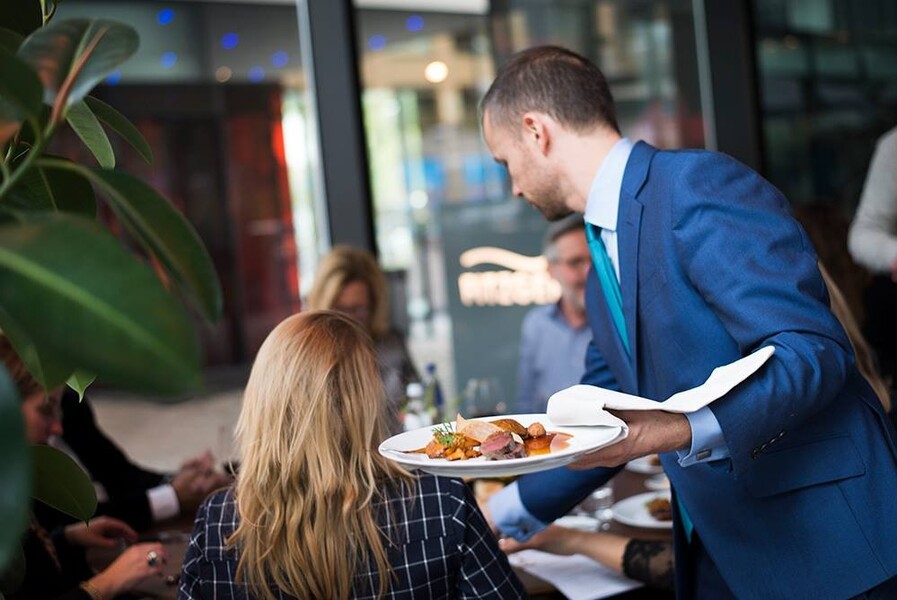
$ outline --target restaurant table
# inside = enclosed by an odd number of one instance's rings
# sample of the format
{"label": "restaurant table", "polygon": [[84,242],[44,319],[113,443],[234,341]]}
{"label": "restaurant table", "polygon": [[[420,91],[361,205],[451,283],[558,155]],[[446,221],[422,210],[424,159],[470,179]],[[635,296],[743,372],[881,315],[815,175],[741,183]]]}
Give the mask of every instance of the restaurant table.
{"label": "restaurant table", "polygon": [[[624,469],[613,478],[610,483],[612,487],[615,501],[619,501],[626,498],[649,491],[644,484],[650,475],[634,472]],[[514,567],[515,572],[521,580],[531,598],[536,598],[540,600],[558,600],[566,598],[551,584],[529,573],[522,568]],[[672,529],[654,529],[634,527],[611,520],[604,531],[638,539],[666,541],[672,541]],[[627,592],[605,596],[617,600],[641,600],[667,598],[673,598],[672,593],[643,587]]]}
{"label": "restaurant table", "polygon": [[[177,582],[180,575],[182,563],[193,527],[193,515],[168,520],[158,523],[139,535],[138,542],[151,541],[161,542],[167,556],[167,561],[163,568],[162,576],[155,580],[145,584],[131,593],[130,597],[152,600],[174,600],[177,595]],[[121,548],[116,549],[89,549],[87,555],[88,564],[96,570],[103,570],[121,553]]]}

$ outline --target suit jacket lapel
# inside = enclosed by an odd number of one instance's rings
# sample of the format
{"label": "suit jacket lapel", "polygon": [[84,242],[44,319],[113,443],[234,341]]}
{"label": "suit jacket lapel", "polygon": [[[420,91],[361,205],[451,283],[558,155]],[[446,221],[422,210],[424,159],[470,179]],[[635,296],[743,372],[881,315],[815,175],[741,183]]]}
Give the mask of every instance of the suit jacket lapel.
{"label": "suit jacket lapel", "polygon": [[636,393],[636,382],[631,365],[611,317],[607,303],[594,267],[590,271],[586,287],[587,307],[592,325],[594,342],[613,373],[622,391],[629,393]]}
{"label": "suit jacket lapel", "polygon": [[624,315],[630,347],[630,357],[629,368],[634,382],[638,383],[638,355],[639,351],[638,336],[638,252],[643,205],[638,201],[637,197],[646,180],[651,161],[658,150],[643,142],[639,142],[634,145],[625,169],[620,194],[617,229],[618,237],[617,242],[621,276],[621,291]]}
{"label": "suit jacket lapel", "polygon": [[617,229],[618,235],[617,239],[621,274],[621,291],[624,316],[630,348],[630,360],[629,364],[634,381],[638,381],[638,357],[639,347],[637,333],[638,254],[638,247],[642,210],[643,206],[622,190],[620,201],[621,212]]}

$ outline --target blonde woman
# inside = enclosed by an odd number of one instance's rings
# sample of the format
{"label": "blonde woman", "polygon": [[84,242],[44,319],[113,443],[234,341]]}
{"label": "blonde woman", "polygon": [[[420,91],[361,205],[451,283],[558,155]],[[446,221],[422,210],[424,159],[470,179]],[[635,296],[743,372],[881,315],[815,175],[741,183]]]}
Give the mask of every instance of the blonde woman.
{"label": "blonde woman", "polygon": [[[374,257],[368,251],[348,246],[336,246],[322,260],[318,268],[313,286],[308,298],[308,308],[312,310],[332,309],[347,314],[361,323],[374,340],[380,371],[390,408],[396,415],[404,399],[406,384],[420,378],[411,360],[402,336],[389,326],[389,302],[386,278]],[[399,431],[401,426],[397,418],[393,417],[389,422],[388,430],[392,433]]]}
{"label": "blonde woman", "polygon": [[243,459],[235,488],[214,493],[200,508],[183,566],[179,598],[335,599],[354,598],[519,598],[525,594],[487,526],[467,486],[460,480],[410,474],[377,454],[376,445],[385,435],[387,412],[371,339],[357,321],[333,311],[309,311],[290,317],[275,328],[259,350],[245,392],[236,432]]}

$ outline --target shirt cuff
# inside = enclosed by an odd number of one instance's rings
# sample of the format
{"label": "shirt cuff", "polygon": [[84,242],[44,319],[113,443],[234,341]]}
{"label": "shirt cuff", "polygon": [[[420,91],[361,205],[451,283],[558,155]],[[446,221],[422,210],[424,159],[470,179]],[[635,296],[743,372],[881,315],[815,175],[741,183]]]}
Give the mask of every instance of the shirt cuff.
{"label": "shirt cuff", "polygon": [[491,496],[488,502],[488,507],[491,519],[495,525],[504,535],[512,537],[520,541],[525,541],[546,527],[547,525],[533,516],[524,506],[521,500],[517,483],[511,483]]}
{"label": "shirt cuff", "polygon": [[706,406],[695,412],[685,414],[692,431],[692,443],[688,453],[677,451],[679,458],[678,462],[683,468],[696,464],[729,458],[730,454],[723,435],[719,422],[709,407]]}
{"label": "shirt cuff", "polygon": [[177,516],[180,512],[180,508],[176,493],[170,484],[164,484],[147,490],[147,495],[153,520],[157,522]]}

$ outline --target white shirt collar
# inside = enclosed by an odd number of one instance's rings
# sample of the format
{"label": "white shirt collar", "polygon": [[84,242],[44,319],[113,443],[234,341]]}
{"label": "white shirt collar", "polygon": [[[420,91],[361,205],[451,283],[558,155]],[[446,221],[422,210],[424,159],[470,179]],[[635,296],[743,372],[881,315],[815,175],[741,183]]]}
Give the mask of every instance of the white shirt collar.
{"label": "white shirt collar", "polygon": [[627,138],[621,138],[611,149],[601,165],[592,183],[587,199],[584,217],[587,222],[605,230],[616,231],[618,215],[620,193],[626,165],[634,144]]}

